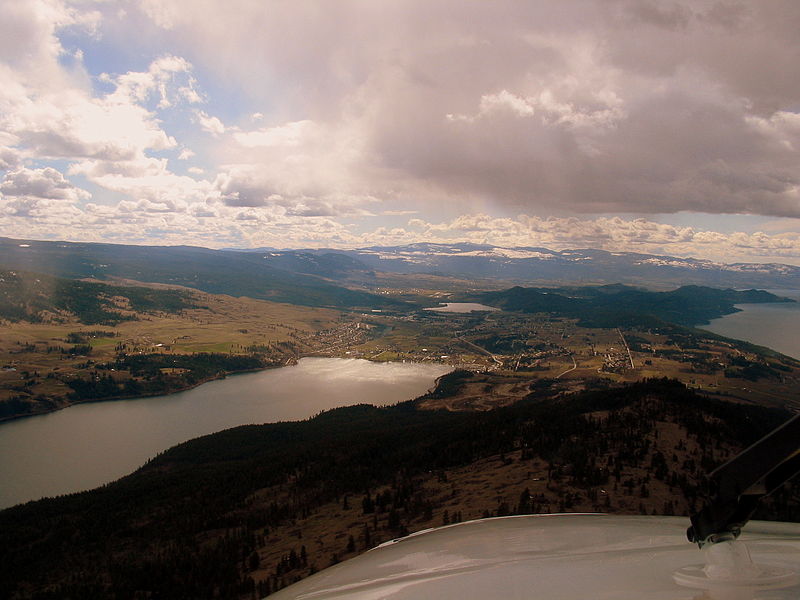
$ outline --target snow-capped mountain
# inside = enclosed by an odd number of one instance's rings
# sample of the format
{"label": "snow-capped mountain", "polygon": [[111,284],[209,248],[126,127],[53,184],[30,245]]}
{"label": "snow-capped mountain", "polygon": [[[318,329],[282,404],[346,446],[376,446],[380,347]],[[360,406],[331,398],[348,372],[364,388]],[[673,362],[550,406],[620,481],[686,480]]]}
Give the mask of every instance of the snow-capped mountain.
{"label": "snow-capped mountain", "polygon": [[800,267],[782,264],[734,263],[730,264],[700,259],[586,249],[556,251],[539,247],[516,247],[510,248],[467,243],[445,244],[419,243],[402,246],[384,247],[378,246],[346,251],[336,250],[306,250],[301,252],[317,254],[345,254],[372,270],[401,273],[426,273],[468,278],[484,278],[520,281],[549,281],[664,284],[698,284],[716,286],[800,289]]}
{"label": "snow-capped mountain", "polygon": [[215,250],[187,246],[157,247],[24,240],[0,238],[0,268],[28,270],[69,278],[89,277],[102,279],[112,277],[190,286],[216,293],[229,293],[257,297],[269,290],[270,300],[279,297],[295,302],[299,292],[306,303],[317,297],[322,285],[329,292],[348,295],[353,291],[330,287],[331,280],[369,285],[375,281],[375,272],[442,275],[470,280],[493,279],[504,283],[541,285],[567,283],[626,283],[668,288],[689,284],[737,288],[800,289],[800,267],[782,264],[724,263],[699,259],[586,249],[556,251],[541,247],[505,247],[467,243],[440,244],[424,243],[386,247],[376,246],[350,250],[328,249],[277,250],[272,248]]}

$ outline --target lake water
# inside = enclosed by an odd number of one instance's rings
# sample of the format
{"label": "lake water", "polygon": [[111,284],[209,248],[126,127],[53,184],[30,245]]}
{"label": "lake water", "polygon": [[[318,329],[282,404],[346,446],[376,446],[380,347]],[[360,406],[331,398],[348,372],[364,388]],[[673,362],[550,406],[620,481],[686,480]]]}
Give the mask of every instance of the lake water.
{"label": "lake water", "polygon": [[304,419],[330,408],[361,403],[384,405],[414,398],[423,394],[434,385],[435,379],[452,369],[444,364],[378,363],[355,359],[305,358],[294,366],[231,376],[176,394],[131,400],[79,404],[50,414],[21,419],[0,425],[0,509],[32,499],[93,488],[130,473],[159,452],[184,441],[238,425]]}
{"label": "lake water", "polygon": [[483,311],[497,311],[501,309],[477,303],[441,303],[443,306],[423,309],[430,311],[456,313],[465,313]]}
{"label": "lake water", "polygon": [[[800,302],[792,303],[747,304],[737,305],[742,311],[713,320],[709,324],[701,327],[704,329],[728,337],[747,341],[773,349],[787,355],[800,359]],[[800,290],[767,290],[779,296],[800,300]]]}

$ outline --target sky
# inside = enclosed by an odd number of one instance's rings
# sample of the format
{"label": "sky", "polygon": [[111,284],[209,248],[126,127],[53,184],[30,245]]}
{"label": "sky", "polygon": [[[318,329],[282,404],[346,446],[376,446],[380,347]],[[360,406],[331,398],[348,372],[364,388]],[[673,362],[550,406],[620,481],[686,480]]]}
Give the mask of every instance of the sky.
{"label": "sky", "polygon": [[722,262],[800,262],[800,2],[717,0],[391,0],[0,0],[0,235],[14,238],[212,247],[343,248],[413,243],[470,241],[508,247],[587,248],[699,257]]}

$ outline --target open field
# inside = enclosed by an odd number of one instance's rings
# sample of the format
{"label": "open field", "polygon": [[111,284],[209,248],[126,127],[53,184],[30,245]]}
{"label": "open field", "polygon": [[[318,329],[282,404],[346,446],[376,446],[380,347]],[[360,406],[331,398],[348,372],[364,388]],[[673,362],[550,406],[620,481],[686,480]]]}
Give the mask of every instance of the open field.
{"label": "open field", "polygon": [[[536,382],[556,380],[564,391],[576,391],[599,383],[618,384],[653,377],[670,377],[710,394],[771,405],[800,408],[792,392],[800,380],[800,362],[776,353],[656,319],[635,319],[626,326],[623,313],[617,326],[590,324],[603,307],[583,316],[559,316],[559,311],[574,312],[576,298],[516,288],[498,294],[502,302],[523,299],[522,311],[536,301],[550,307],[550,313],[505,311],[464,313],[422,311],[421,306],[451,300],[453,295],[474,292],[474,282],[432,276],[410,277],[374,273],[376,295],[393,297],[396,303],[387,309],[341,311],[205,293],[176,285],[154,284],[143,287],[130,280],[115,280],[114,287],[94,281],[48,280],[14,274],[28,289],[29,300],[12,304],[17,312],[29,311],[30,321],[4,322],[0,350],[0,419],[52,411],[74,402],[167,393],[188,388],[228,372],[288,364],[302,356],[358,357],[378,361],[437,362],[476,372],[489,372],[502,379],[468,386],[446,407],[452,410],[486,409],[516,401]],[[623,297],[635,296],[638,310],[651,298],[663,302],[665,297],[623,289]],[[586,290],[590,294],[619,293],[620,285]],[[713,298],[734,292],[704,289]],[[707,301],[698,314],[720,309]],[[671,293],[666,296],[685,305],[685,297]],[[14,297],[13,286],[6,284],[8,298]],[[37,302],[39,312],[30,312],[31,302]],[[41,290],[46,283],[59,293]],[[563,293],[582,294],[584,288]]]}
{"label": "open field", "polygon": [[[191,291],[195,307],[172,313],[132,313],[137,318],[110,326],[84,325],[74,320],[58,323],[4,323],[0,351],[0,402],[14,400],[19,408],[4,417],[45,412],[91,397],[91,389],[76,399],[69,381],[76,378],[89,380],[108,375],[119,387],[134,376],[116,361],[121,356],[157,356],[162,374],[175,380],[149,393],[173,391],[203,382],[187,377],[182,365],[164,364],[164,357],[212,353],[222,356],[257,356],[265,365],[278,366],[305,356],[358,357],[381,361],[437,362],[493,376],[482,382],[479,375],[445,406],[452,410],[486,409],[515,402],[539,382],[556,381],[562,391],[576,391],[601,382],[616,384],[654,377],[670,377],[710,394],[768,405],[800,408],[793,392],[800,381],[800,364],[796,360],[697,330],[673,327],[650,330],[579,327],[576,319],[508,312],[458,314],[411,310],[407,314],[349,313]],[[132,388],[127,396],[143,394]]]}
{"label": "open field", "polygon": [[6,322],[2,324],[3,335],[0,339],[0,402],[15,398],[31,405],[31,413],[44,412],[71,404],[71,389],[66,382],[74,377],[88,379],[113,372],[112,376],[119,384],[132,376],[128,373],[106,368],[123,352],[128,355],[190,355],[196,353],[220,353],[232,355],[246,355],[256,353],[290,358],[292,349],[302,345],[299,340],[314,336],[317,332],[342,326],[343,314],[333,310],[303,307],[258,300],[192,292],[198,308],[187,309],[177,313],[138,313],[135,320],[124,321],[114,326],[85,325],[72,318],[59,323]]}
{"label": "open field", "polygon": [[489,408],[510,403],[525,395],[527,387],[537,381],[557,380],[564,390],[575,391],[600,381],[616,384],[654,377],[667,377],[680,380],[690,387],[710,394],[768,405],[800,408],[795,392],[800,381],[800,362],[789,357],[697,330],[667,327],[657,330],[578,327],[575,319],[511,313],[433,313],[422,311],[401,318],[373,317],[370,322],[381,323],[387,333],[351,349],[353,354],[377,360],[442,361],[457,368],[494,374],[493,380],[467,386],[460,397],[452,399],[449,408]]}

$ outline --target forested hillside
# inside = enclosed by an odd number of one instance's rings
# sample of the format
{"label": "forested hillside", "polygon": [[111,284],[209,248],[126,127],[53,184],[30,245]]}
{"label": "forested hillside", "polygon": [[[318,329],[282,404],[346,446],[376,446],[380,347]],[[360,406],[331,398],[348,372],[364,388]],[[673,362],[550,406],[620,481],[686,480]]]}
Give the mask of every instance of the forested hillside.
{"label": "forested hillside", "polygon": [[20,245],[20,241],[0,237],[0,269],[23,270],[74,279],[93,278],[101,280],[123,278],[137,281],[185,286],[215,294],[227,294],[309,306],[360,307],[393,307],[403,303],[362,291],[352,290],[333,284],[314,274],[293,272],[270,264],[269,257],[262,253],[226,252],[187,246],[162,247],[107,244],[31,241]]}
{"label": "forested hillside", "polygon": [[610,285],[597,287],[587,286],[579,288],[532,288],[514,287],[505,291],[487,292],[474,296],[478,301],[507,310],[534,313],[548,313],[561,316],[579,318],[578,325],[586,327],[654,327],[664,322],[687,326],[706,323],[711,319],[738,311],[734,304],[754,303],[793,302],[762,290],[739,291],[730,289],[719,289],[701,286],[684,286],[668,292],[654,292],[622,285]]}
{"label": "forested hillside", "polygon": [[[684,514],[702,502],[702,475],[789,417],[787,412],[703,398],[671,380],[652,380],[628,386],[556,398],[539,389],[514,406],[480,413],[416,410],[414,401],[383,409],[363,405],[330,411],[303,422],[240,427],[194,440],[169,450],[132,475],[98,490],[26,504],[0,513],[0,598],[245,598],[269,592],[386,539],[437,524],[491,515],[584,510],[630,513]],[[763,516],[798,520],[797,494],[790,489],[779,495]],[[494,485],[489,496],[474,480],[496,481],[504,473],[523,473],[506,485]],[[459,383],[445,379],[440,395]]]}
{"label": "forested hillside", "polygon": [[21,271],[0,270],[0,318],[13,322],[20,321],[38,322],[49,321],[59,322],[73,317],[87,325],[113,325],[138,318],[137,313],[152,313],[157,312],[174,313],[197,306],[190,293],[178,290],[109,285],[95,282],[80,281]]}

